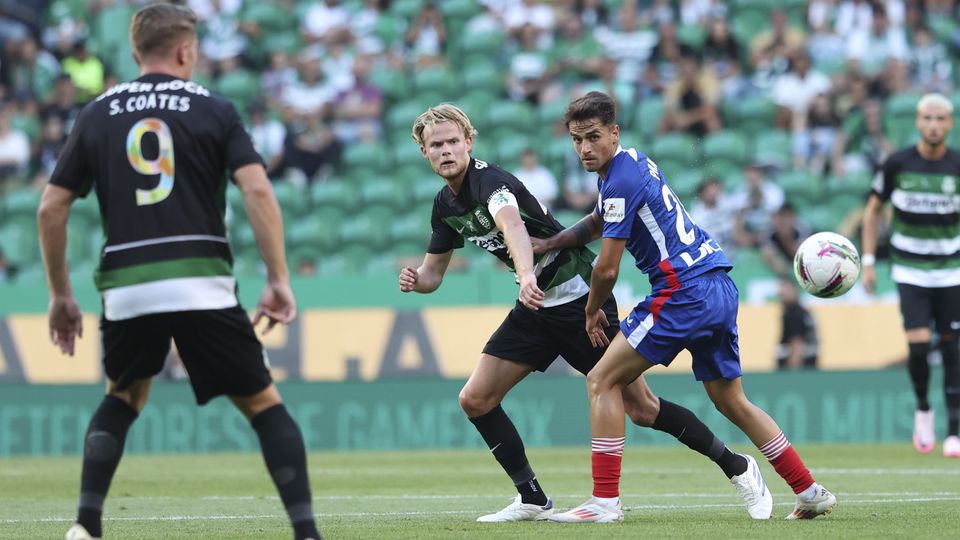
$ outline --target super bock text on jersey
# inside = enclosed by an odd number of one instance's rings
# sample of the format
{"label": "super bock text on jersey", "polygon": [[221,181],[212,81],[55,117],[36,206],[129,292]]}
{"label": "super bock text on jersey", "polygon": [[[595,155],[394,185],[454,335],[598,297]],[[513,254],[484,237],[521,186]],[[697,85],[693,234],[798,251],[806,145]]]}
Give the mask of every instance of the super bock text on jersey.
{"label": "super bock text on jersey", "polygon": [[928,160],[922,157],[915,146],[891,154],[874,180],[872,190],[882,201],[890,201],[894,212],[891,228],[892,276],[894,282],[922,287],[950,287],[960,285],[960,183],[960,154],[949,148],[943,157],[937,160]]}
{"label": "super bock text on jersey", "polygon": [[82,110],[65,146],[50,181],[83,197],[95,189],[104,226],[105,240],[95,281],[104,298],[104,317],[109,320],[123,320],[147,314],[175,311],[230,308],[237,305],[236,288],[224,219],[227,172],[249,164],[262,163],[232,103],[198,84],[162,74],[150,74],[112,87]]}
{"label": "super bock text on jersey", "polygon": [[660,170],[653,160],[637,150],[620,148],[610,163],[605,178],[598,180],[599,197],[597,211],[603,220],[603,237],[626,239],[626,249],[636,258],[636,266],[648,276],[654,291],[718,268],[729,270],[732,266],[717,243],[693,221],[678,198],[666,183]]}
{"label": "super bock text on jersey", "polygon": [[[503,234],[496,225],[494,217],[504,206],[514,206],[518,209],[530,238],[548,238],[564,228],[526,188],[516,177],[499,167],[477,159],[471,159],[459,192],[456,196],[449,187],[444,186],[435,197],[431,220],[432,232],[428,253],[439,254],[463,247],[465,239],[492,254],[513,270],[513,262],[509,255]],[[588,292],[588,285],[594,254],[584,247],[552,251],[534,256],[534,270],[538,278],[538,285],[546,296],[543,306],[548,307],[565,303],[579,298]]]}

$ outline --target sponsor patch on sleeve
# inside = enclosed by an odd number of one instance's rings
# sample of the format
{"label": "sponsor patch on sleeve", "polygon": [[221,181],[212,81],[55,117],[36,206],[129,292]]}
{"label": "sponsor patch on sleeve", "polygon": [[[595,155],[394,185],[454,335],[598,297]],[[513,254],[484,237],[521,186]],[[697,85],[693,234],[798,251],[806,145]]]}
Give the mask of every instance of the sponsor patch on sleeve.
{"label": "sponsor patch on sleeve", "polygon": [[507,206],[519,207],[514,194],[505,187],[501,187],[491,195],[487,202],[488,210],[491,216],[495,216],[501,209]]}
{"label": "sponsor patch on sleeve", "polygon": [[625,198],[611,198],[602,201],[603,216],[604,222],[617,223],[623,221],[625,214]]}

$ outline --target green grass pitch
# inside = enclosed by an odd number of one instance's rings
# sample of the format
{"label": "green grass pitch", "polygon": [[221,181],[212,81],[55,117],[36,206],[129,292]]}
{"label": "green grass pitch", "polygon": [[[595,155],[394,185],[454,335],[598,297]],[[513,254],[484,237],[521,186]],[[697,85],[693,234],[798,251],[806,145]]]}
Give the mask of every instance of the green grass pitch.
{"label": "green grass pitch", "polygon": [[[510,503],[514,489],[487,451],[314,453],[309,456],[315,506],[322,531],[328,539],[443,538],[517,539],[604,538],[955,538],[960,525],[960,461],[943,458],[938,452],[919,456],[907,442],[900,445],[802,445],[799,450],[816,477],[837,495],[839,502],[832,514],[812,521],[789,522],[782,519],[793,507],[794,495],[765,461],[760,466],[775,498],[774,519],[762,522],[751,521],[731,485],[713,463],[680,447],[627,447],[621,488],[626,514],[623,525],[566,525],[551,523],[478,524],[474,519]],[[259,454],[128,456],[122,462],[106,506],[104,529],[106,538],[143,539],[177,538],[227,539],[250,538],[288,539],[293,537]],[[0,539],[60,538],[73,518],[79,475],[80,458],[0,458]],[[560,510],[580,503],[591,491],[589,447],[534,450],[528,452],[542,485]]]}

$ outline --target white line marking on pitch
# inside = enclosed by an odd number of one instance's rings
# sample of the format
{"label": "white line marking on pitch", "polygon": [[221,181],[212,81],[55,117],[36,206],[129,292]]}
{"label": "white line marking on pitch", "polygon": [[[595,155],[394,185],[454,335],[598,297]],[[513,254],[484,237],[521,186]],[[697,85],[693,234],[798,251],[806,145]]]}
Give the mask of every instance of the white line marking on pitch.
{"label": "white line marking on pitch", "polygon": [[[276,514],[265,514],[261,515],[217,515],[201,516],[197,515],[125,517],[105,517],[104,521],[194,521],[219,520],[285,519],[286,515]],[[451,510],[449,511],[421,511],[318,513],[317,518],[352,517],[370,517],[456,515],[476,514],[482,510]],[[891,504],[916,503],[946,501],[960,501],[960,497],[917,497],[905,499],[841,499],[842,505]],[[624,508],[632,510],[675,510],[721,508],[741,508],[743,503],[724,504],[666,505],[631,505]],[[13,524],[47,522],[71,522],[74,517],[46,517],[34,519],[0,519],[1,524]],[[787,501],[776,506],[789,506],[795,503]]]}

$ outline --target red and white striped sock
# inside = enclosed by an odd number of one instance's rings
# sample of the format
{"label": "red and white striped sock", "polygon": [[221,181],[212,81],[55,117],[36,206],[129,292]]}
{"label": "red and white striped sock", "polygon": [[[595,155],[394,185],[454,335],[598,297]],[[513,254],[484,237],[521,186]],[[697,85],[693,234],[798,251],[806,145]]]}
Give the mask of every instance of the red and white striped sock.
{"label": "red and white striped sock", "polygon": [[776,437],[759,447],[760,452],[765,456],[778,474],[788,483],[795,493],[799,494],[814,484],[814,479],[800,457],[781,431]]}
{"label": "red and white striped sock", "polygon": [[592,439],[592,467],[594,483],[593,496],[600,498],[617,498],[619,494],[619,481],[621,472],[622,454],[626,437],[618,437],[612,438],[598,437]]}

